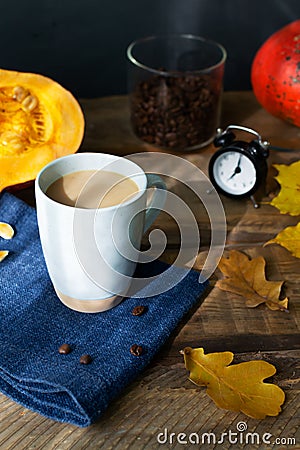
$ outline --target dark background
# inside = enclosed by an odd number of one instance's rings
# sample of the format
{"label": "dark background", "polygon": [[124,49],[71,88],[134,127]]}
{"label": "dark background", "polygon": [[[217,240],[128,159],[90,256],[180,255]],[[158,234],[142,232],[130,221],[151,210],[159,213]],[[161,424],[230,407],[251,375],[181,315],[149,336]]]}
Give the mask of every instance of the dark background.
{"label": "dark background", "polygon": [[52,0],[31,0],[6,2],[2,1],[0,12],[0,22],[1,68],[14,70],[35,72],[51,77],[73,92],[76,97],[95,97],[126,93],[126,48],[131,41],[148,35],[170,33],[188,33],[198,35],[218,41],[226,48],[228,55],[225,71],[224,90],[239,90],[250,89],[250,68],[255,53],[267,37],[286,24],[300,18],[300,0],[294,0]]}

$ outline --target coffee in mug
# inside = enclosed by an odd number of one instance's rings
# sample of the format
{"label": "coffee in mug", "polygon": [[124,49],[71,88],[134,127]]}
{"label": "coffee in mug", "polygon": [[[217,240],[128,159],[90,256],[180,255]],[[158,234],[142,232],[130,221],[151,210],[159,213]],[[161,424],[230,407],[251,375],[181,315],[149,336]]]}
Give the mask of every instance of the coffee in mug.
{"label": "coffee in mug", "polygon": [[69,206],[90,209],[109,207],[117,205],[129,200],[134,195],[138,192],[139,189],[136,183],[130,178],[122,175],[115,172],[103,170],[81,170],[64,175],[53,182],[46,191],[46,195],[52,199],[58,202]]}

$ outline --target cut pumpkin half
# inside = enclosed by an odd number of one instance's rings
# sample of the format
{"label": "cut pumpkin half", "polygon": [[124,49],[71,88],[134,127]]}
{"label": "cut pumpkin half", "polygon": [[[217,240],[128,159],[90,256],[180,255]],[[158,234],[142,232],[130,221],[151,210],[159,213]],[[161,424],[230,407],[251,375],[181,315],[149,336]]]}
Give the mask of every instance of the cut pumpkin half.
{"label": "cut pumpkin half", "polygon": [[44,76],[32,73],[25,73],[0,69],[0,192],[7,187],[22,184],[35,179],[39,171],[49,162],[59,157],[74,153],[78,150],[83,138],[84,130],[84,117],[80,105],[73,95],[59,84],[51,79]]}

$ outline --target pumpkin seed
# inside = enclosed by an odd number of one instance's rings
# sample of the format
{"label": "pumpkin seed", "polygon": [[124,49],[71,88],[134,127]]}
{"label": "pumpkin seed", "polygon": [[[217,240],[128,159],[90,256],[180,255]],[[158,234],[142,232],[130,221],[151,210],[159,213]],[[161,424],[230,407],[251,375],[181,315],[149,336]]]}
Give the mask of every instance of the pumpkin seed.
{"label": "pumpkin seed", "polygon": [[16,86],[13,90],[13,99],[18,100],[16,101],[21,102],[27,97],[28,93],[24,88],[20,86]]}
{"label": "pumpkin seed", "polygon": [[4,258],[8,255],[9,251],[0,251],[0,262],[3,261]]}
{"label": "pumpkin seed", "polygon": [[0,222],[0,237],[1,237],[5,239],[11,239],[14,235],[14,230],[10,224],[4,222]]}
{"label": "pumpkin seed", "polygon": [[30,112],[34,110],[38,104],[38,100],[36,96],[32,95],[28,95],[22,102],[22,105],[24,109],[28,112]]}

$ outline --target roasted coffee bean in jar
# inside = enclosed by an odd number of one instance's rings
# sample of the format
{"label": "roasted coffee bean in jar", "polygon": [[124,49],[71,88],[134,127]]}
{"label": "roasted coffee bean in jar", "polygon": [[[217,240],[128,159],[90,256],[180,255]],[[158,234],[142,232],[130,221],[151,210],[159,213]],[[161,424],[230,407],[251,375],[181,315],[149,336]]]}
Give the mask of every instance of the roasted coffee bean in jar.
{"label": "roasted coffee bean in jar", "polygon": [[222,46],[211,41],[189,35],[175,35],[162,37],[152,37],[133,42],[128,49],[129,68],[128,72],[130,107],[132,128],[136,135],[145,142],[161,148],[182,151],[200,148],[212,141],[219,123],[223,85],[224,64],[226,57],[226,53]]}

